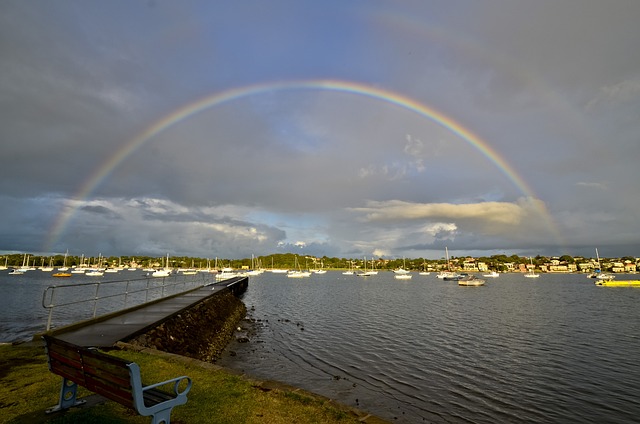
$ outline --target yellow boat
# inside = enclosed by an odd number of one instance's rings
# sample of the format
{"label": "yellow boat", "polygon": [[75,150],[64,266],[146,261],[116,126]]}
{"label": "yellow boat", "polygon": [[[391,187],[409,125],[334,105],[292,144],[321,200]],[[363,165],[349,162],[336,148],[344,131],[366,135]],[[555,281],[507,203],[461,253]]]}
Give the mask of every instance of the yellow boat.
{"label": "yellow boat", "polygon": [[56,273],[52,274],[53,277],[71,277],[71,273],[61,272]]}
{"label": "yellow boat", "polygon": [[594,283],[599,286],[616,287],[640,287],[640,280],[615,280],[617,281],[611,280],[599,280]]}

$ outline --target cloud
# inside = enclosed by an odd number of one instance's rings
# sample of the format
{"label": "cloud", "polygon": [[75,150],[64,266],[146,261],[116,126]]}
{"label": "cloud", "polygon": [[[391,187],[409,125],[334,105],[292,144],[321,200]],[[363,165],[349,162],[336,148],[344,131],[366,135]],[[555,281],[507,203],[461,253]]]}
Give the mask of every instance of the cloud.
{"label": "cloud", "polygon": [[[128,200],[124,199],[103,199],[76,203],[77,209],[65,232],[63,240],[57,240],[54,250],[65,250],[70,245],[73,250],[81,250],[87,254],[98,245],[105,252],[119,252],[123,254],[143,253],[148,254],[179,253],[196,256],[212,256],[224,254],[233,255],[248,251],[259,253],[273,249],[286,236],[283,231],[265,224],[241,219],[250,211],[241,208],[228,206],[214,207],[185,207],[167,200],[150,198]],[[95,217],[96,213],[100,216],[98,221]]]}
{"label": "cloud", "polygon": [[473,204],[453,204],[443,203],[421,204],[395,200],[380,202],[369,202],[365,208],[354,208],[353,211],[364,214],[363,220],[368,222],[383,221],[428,219],[463,221],[474,221],[478,223],[497,224],[508,226],[515,226],[521,223],[523,218],[527,214],[522,205],[503,202],[485,202]]}
{"label": "cloud", "polygon": [[577,182],[576,185],[583,188],[600,190],[604,190],[608,189],[607,185],[603,183],[593,182]]}
{"label": "cloud", "polygon": [[622,81],[618,83],[601,87],[594,97],[587,104],[585,109],[589,110],[593,109],[599,106],[610,107],[608,108],[621,104],[626,104],[639,101],[640,99],[640,79],[635,79]]}

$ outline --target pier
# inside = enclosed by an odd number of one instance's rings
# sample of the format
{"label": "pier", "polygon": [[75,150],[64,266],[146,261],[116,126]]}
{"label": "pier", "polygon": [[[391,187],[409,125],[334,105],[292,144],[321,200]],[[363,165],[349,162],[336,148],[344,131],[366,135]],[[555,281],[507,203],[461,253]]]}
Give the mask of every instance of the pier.
{"label": "pier", "polygon": [[[155,347],[160,343],[165,343],[169,340],[160,340],[158,336],[161,332],[170,340],[177,337],[184,338],[185,334],[168,334],[188,322],[194,322],[204,315],[208,315],[208,326],[214,327],[210,314],[215,313],[219,322],[224,322],[228,317],[218,316],[220,311],[227,311],[226,313],[244,316],[244,305],[236,298],[246,290],[248,283],[248,277],[237,277],[193,288],[186,291],[139,305],[48,331],[47,334],[53,335],[57,338],[77,345],[106,348],[114,346],[119,341],[130,342]],[[208,336],[219,331],[214,328],[201,328],[187,335],[190,343],[195,339]],[[174,342],[173,348],[168,352],[181,354],[180,349],[193,349],[193,345],[176,347]],[[210,310],[215,303],[218,312]],[[222,302],[228,308],[220,308]]]}

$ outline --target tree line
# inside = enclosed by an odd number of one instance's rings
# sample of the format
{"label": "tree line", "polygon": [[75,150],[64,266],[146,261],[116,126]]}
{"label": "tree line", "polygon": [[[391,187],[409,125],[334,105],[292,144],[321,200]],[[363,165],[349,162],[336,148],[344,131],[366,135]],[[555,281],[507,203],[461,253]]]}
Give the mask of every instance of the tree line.
{"label": "tree line", "polygon": [[[312,269],[317,268],[333,269],[364,268],[364,258],[317,257],[306,255],[299,255],[292,253],[278,253],[252,258],[233,259],[229,258],[208,258],[181,256],[173,256],[169,258],[169,266],[176,268],[184,268],[193,267],[198,268],[213,267],[217,264],[218,268],[229,267],[236,269],[261,267],[268,269],[272,268],[293,269],[297,263],[299,267]],[[410,270],[439,269],[447,265],[447,261],[444,257],[436,260],[421,258],[393,259],[379,258],[367,258],[366,268],[374,268],[382,270],[390,270],[402,267]],[[34,267],[47,266],[59,267],[65,265],[71,267],[79,266],[83,264],[91,266],[98,264],[98,257],[90,257],[67,255],[40,256],[27,254],[29,265]],[[100,258],[104,267],[116,267],[120,265],[126,267],[134,266],[151,267],[163,265],[167,257],[139,256],[111,256]],[[501,270],[506,269],[506,264],[529,264],[529,257],[502,254],[472,258],[477,262],[484,262],[491,269]],[[9,254],[0,258],[0,266],[6,263],[8,267],[21,267],[25,259],[25,254]],[[557,258],[561,263],[575,263],[581,261],[591,260],[591,258],[575,258],[569,255],[564,255]],[[449,260],[452,267],[458,267],[471,258],[452,256]],[[551,258],[539,255],[531,259],[534,265],[538,266],[550,262]],[[630,260],[635,263],[635,257],[622,257],[620,261]]]}

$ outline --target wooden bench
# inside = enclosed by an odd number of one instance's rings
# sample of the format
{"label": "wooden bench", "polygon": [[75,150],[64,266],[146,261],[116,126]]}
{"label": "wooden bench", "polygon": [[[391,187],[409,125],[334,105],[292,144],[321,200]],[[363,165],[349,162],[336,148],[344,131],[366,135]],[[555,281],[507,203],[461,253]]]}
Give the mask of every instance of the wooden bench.
{"label": "wooden bench", "polygon": [[[172,407],[187,403],[187,395],[193,383],[189,377],[183,376],[152,385],[143,386],[139,366],[135,363],[99,352],[95,349],[78,346],[47,335],[43,336],[45,342],[49,369],[53,373],[63,377],[62,386],[58,405],[45,412],[49,413],[62,410],[85,403],[85,401],[76,399],[77,385],[83,386],[89,390],[132,409],[142,416],[152,416],[152,424],[169,424]],[[159,389],[161,386],[174,384],[172,392],[166,392]],[[180,386],[183,381],[187,383],[185,389],[180,392]]]}

